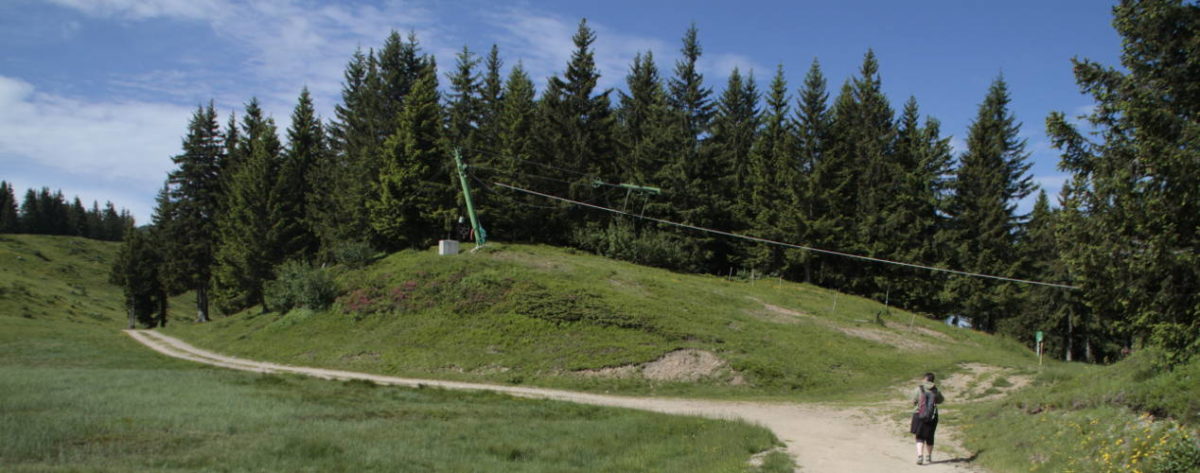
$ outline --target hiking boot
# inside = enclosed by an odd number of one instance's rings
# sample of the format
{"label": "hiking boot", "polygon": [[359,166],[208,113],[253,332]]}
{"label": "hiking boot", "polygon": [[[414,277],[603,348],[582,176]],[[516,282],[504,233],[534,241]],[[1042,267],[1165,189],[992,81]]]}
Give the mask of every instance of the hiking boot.
{"label": "hiking boot", "polygon": [[919,456],[918,455],[916,462],[917,465],[923,465],[923,457]]}
{"label": "hiking boot", "polygon": [[931,464],[933,463],[931,457],[931,455],[926,455],[925,458],[925,463],[927,464]]}

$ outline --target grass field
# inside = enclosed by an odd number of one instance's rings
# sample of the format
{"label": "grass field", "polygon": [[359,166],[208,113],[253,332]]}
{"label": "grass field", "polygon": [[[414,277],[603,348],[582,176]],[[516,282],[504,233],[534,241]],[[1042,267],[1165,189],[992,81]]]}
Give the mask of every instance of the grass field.
{"label": "grass field", "polygon": [[[361,271],[335,270],[342,295],[331,310],[264,314],[257,308],[204,325],[174,324],[169,332],[207,348],[251,358],[396,375],[504,383],[636,394],[662,394],[728,398],[873,400],[889,394],[887,388],[930,370],[945,373],[957,370],[960,363],[975,362],[1025,369],[1037,363],[1029,351],[1010,341],[955,328],[861,298],[841,295],[812,286],[774,280],[747,281],[674,273],[551,247],[518,245],[490,245],[485,251],[442,258],[430,251],[406,251],[389,256]],[[707,351],[726,363],[696,380],[648,379],[637,370],[669,353],[685,349]],[[623,372],[626,377],[596,376],[595,371]]]}
{"label": "grass field", "polygon": [[[119,332],[124,325],[117,292],[95,276],[108,274],[104,261],[112,257],[115,245],[71,238],[6,236],[0,242],[0,288],[0,459],[4,471],[363,471],[464,472],[471,471],[576,472],[678,471],[744,472],[751,455],[778,444],[768,430],[746,424],[506,397],[493,394],[375,386],[364,382],[335,382],[288,376],[258,375],[205,367],[156,355]],[[783,454],[771,455],[761,471],[791,471],[791,461]]]}
{"label": "grass field", "polygon": [[[1163,372],[1153,352],[1142,352],[1112,367],[1049,362],[1040,370],[1029,351],[1013,342],[953,328],[868,301],[803,285],[771,280],[747,281],[671,273],[549,247],[496,245],[488,251],[451,258],[416,251],[394,254],[362,270],[335,269],[342,294],[332,310],[263,314],[258,308],[201,325],[193,324],[190,298],[176,298],[170,332],[206,348],[252,358],[380,373],[629,393],[651,393],[726,398],[859,401],[879,400],[920,371],[954,372],[968,362],[1012,368],[1005,373],[1033,375],[1033,385],[999,400],[948,405],[946,423],[961,426],[978,463],[996,472],[1195,472],[1200,461],[1200,361]],[[469,393],[249,374],[204,367],[156,355],[118,332],[126,324],[118,289],[105,282],[116,244],[74,238],[0,235],[0,465],[9,471],[746,471],[749,456],[777,445],[767,430],[742,424]],[[692,382],[651,380],[637,374],[624,378],[581,375],[580,370],[641,365],[679,349],[704,350],[728,362],[723,368]],[[983,397],[1010,383],[1000,375],[978,378],[970,391]],[[775,453],[762,471],[792,471],[789,458]]]}
{"label": "grass field", "polygon": [[997,402],[966,406],[962,413],[968,447],[981,453],[980,462],[998,471],[1195,473],[1200,471],[1200,370],[1200,359],[1166,372],[1157,364],[1155,352],[1145,351],[1113,366],[1100,366],[1051,362],[1034,378],[1034,385]]}

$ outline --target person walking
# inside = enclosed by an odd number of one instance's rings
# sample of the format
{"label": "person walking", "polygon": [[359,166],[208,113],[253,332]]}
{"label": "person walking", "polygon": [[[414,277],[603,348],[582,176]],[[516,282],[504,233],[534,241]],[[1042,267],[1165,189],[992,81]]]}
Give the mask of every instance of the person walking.
{"label": "person walking", "polygon": [[944,397],[935,384],[935,374],[928,372],[923,375],[923,380],[918,386],[913,397],[913,403],[915,407],[910,428],[910,432],[915,435],[917,459],[917,465],[932,463],[931,459],[935,433],[938,423],[938,405],[944,401]]}

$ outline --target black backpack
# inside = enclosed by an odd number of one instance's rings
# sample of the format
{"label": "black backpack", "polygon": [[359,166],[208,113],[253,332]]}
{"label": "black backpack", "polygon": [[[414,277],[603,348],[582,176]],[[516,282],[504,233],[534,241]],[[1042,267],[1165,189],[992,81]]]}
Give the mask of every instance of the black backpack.
{"label": "black backpack", "polygon": [[919,386],[920,392],[918,398],[918,405],[917,418],[924,421],[938,418],[937,417],[936,398],[936,391],[926,391],[923,386]]}

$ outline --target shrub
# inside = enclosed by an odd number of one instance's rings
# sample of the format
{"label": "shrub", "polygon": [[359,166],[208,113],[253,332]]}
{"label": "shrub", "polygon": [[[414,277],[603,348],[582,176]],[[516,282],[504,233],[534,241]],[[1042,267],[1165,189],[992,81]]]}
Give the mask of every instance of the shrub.
{"label": "shrub", "polygon": [[320,310],[327,309],[337,296],[337,287],[332,277],[325,268],[314,267],[306,262],[288,261],[276,268],[276,279],[267,283],[265,289],[265,295],[268,305],[276,310],[283,311],[298,307]]}
{"label": "shrub", "polygon": [[334,261],[351,268],[360,268],[365,266],[371,262],[376,256],[378,252],[368,243],[359,241],[352,241],[350,242],[340,242],[334,245],[331,251]]}

